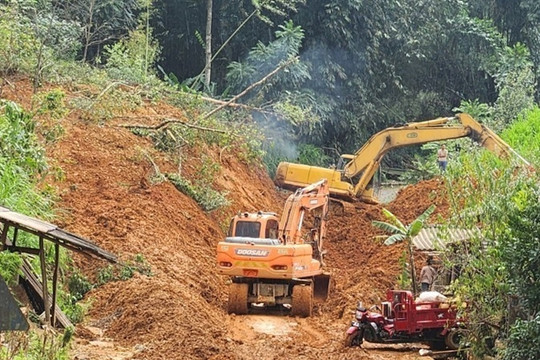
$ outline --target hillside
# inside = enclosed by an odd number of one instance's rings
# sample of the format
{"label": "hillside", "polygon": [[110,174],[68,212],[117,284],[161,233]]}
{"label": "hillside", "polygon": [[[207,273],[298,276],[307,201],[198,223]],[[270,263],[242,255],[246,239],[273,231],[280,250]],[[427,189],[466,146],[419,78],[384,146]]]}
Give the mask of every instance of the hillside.
{"label": "hillside", "polygon": [[[118,126],[126,121],[110,121],[104,125],[82,121],[76,110],[61,121],[65,134],[46,150],[51,164],[61,170],[63,177],[46,179],[59,191],[58,212],[62,217],[56,222],[68,230],[88,238],[128,262],[141,255],[150,266],[152,274],[148,276],[137,273],[129,280],[108,282],[87,294],[86,299],[91,305],[86,321],[77,327],[77,339],[72,352],[74,359],[270,359],[287,358],[310,359],[415,359],[420,345],[394,346],[365,345],[367,349],[342,349],[343,334],[352,317],[351,312],[359,299],[369,304],[380,302],[387,288],[392,287],[400,270],[398,260],[403,250],[401,245],[387,247],[372,240],[378,231],[370,225],[372,220],[381,219],[381,206],[357,203],[351,211],[343,213],[333,211],[330,215],[327,240],[327,264],[333,276],[335,286],[328,301],[317,306],[314,317],[307,319],[294,318],[281,314],[236,317],[226,314],[227,280],[215,273],[215,246],[223,237],[230,216],[240,210],[271,210],[279,213],[286,194],[277,190],[264,170],[257,164],[248,165],[233,152],[202,144],[189,150],[181,168],[187,175],[198,172],[197,154],[203,153],[220,163],[220,172],[215,178],[215,187],[229,192],[231,207],[209,214],[201,210],[194,200],[180,192],[169,181],[152,182],[157,167],[161,172],[176,171],[178,166],[168,156],[155,150],[150,141]],[[443,188],[437,179],[403,190],[388,208],[407,222],[422,213]],[[167,105],[145,103],[131,114],[130,123],[153,125],[146,114],[162,114],[181,118],[183,112]],[[2,95],[29,106],[29,84],[22,79]],[[75,264],[94,281],[98,271],[107,264],[75,255]]]}

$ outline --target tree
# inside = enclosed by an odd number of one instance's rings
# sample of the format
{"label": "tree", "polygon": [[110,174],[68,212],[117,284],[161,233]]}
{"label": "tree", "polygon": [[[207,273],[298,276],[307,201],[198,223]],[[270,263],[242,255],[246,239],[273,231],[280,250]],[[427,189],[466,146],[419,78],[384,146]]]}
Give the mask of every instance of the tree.
{"label": "tree", "polygon": [[416,276],[414,260],[414,255],[412,239],[422,230],[424,223],[435,210],[435,205],[432,205],[413,221],[409,225],[405,226],[396,216],[386,209],[382,210],[383,214],[390,222],[373,221],[372,224],[377,227],[393,234],[384,241],[384,244],[389,246],[401,241],[406,242],[409,256],[409,261],[412,283],[412,289],[414,297],[416,297],[417,286],[416,283]]}
{"label": "tree", "polygon": [[83,44],[83,49],[82,60],[87,61],[90,55],[91,49],[96,48],[93,55],[97,54],[102,45],[110,43],[121,38],[137,25],[137,19],[136,12],[140,6],[138,0],[126,0],[122,1],[110,0],[73,0],[62,2],[63,10],[63,18],[79,22],[83,30],[82,40]]}
{"label": "tree", "polygon": [[206,30],[205,53],[206,54],[205,61],[205,85],[206,89],[210,89],[211,75],[212,48],[212,10],[213,0],[207,0],[207,15]]}

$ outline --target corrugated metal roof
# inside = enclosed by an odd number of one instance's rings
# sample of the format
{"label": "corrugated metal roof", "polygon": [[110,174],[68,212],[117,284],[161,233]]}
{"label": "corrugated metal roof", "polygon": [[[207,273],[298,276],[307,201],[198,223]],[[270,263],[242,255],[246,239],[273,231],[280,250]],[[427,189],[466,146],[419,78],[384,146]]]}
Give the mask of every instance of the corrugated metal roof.
{"label": "corrugated metal roof", "polygon": [[463,241],[473,237],[479,231],[469,229],[445,228],[438,226],[429,226],[422,229],[419,234],[412,239],[414,247],[418,250],[423,251],[428,251],[441,250],[446,248],[446,244],[450,243]]}
{"label": "corrugated metal roof", "polygon": [[0,222],[12,226],[43,236],[43,238],[58,244],[71,250],[80,252],[99,257],[115,263],[117,260],[115,255],[101,248],[89,240],[83,238],[75,234],[70,233],[57,227],[56,225],[34,218],[12,211],[10,209],[0,206]]}

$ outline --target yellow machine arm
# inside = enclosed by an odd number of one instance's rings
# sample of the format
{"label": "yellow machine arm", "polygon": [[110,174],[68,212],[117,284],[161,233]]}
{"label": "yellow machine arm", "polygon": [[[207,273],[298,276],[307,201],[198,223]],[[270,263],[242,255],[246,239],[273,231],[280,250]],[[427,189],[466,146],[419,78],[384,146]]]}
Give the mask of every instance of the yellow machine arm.
{"label": "yellow machine arm", "polygon": [[[469,137],[482,146],[501,157],[508,157],[512,154],[517,155],[523,162],[528,163],[520,156],[505,142],[491,130],[476,121],[469,114],[458,114],[457,117],[436,119],[422,122],[410,123],[403,126],[388,128],[372,136],[344,167],[344,176],[350,179],[360,174],[360,178],[354,187],[354,193],[358,196],[364,191],[378,168],[382,157],[390,150],[395,148],[441,140]],[[456,119],[460,121],[454,125],[447,124]]]}
{"label": "yellow machine arm", "polygon": [[[369,184],[379,166],[383,156],[390,150],[395,148],[435,141],[470,137],[480,145],[502,157],[508,157],[513,154],[528,165],[527,161],[518,154],[506,143],[492,131],[476,121],[469,114],[459,114],[455,117],[443,117],[428,121],[409,123],[405,125],[385,129],[374,135],[353,155],[342,155],[342,158],[349,160],[343,170],[329,169],[299,164],[285,163],[280,163],[276,172],[275,182],[279,186],[287,188],[298,188],[314,182],[323,178],[329,179],[330,193],[335,196],[350,198],[359,198],[364,201],[375,202],[371,189],[367,189]],[[456,119],[458,123],[451,123]]]}

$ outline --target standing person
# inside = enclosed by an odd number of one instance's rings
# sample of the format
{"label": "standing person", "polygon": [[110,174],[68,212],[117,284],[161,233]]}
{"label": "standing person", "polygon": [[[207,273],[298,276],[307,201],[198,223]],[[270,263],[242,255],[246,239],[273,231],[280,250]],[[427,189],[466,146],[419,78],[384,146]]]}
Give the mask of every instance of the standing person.
{"label": "standing person", "polygon": [[436,270],[432,265],[433,262],[432,257],[428,257],[427,262],[426,260],[426,265],[422,268],[420,276],[421,290],[422,292],[430,290],[433,283],[437,275],[437,271]]}
{"label": "standing person", "polygon": [[447,164],[448,156],[448,151],[443,143],[437,153],[438,163],[439,167],[442,172],[445,172]]}

